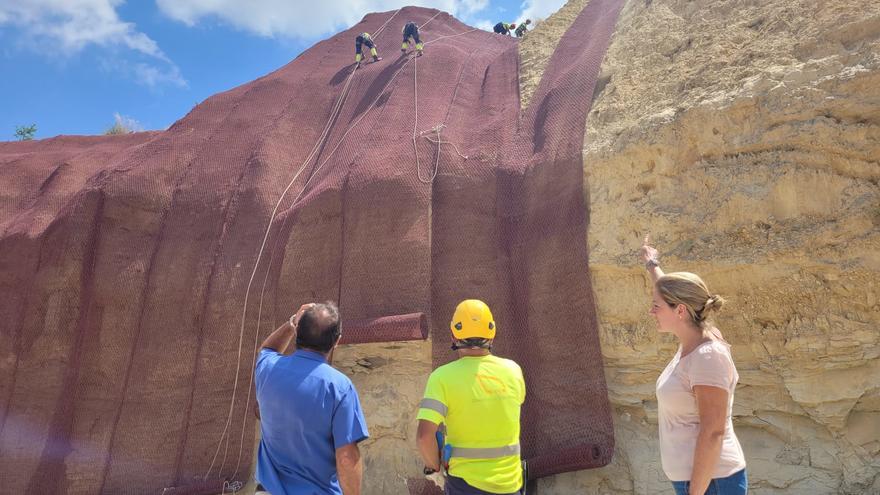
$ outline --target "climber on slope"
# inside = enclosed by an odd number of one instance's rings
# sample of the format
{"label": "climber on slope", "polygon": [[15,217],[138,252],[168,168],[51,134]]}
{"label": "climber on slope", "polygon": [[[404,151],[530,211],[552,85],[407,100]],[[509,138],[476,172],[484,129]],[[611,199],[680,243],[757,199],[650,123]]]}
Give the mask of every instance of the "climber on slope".
{"label": "climber on slope", "polygon": [[[458,359],[438,368],[430,375],[418,413],[417,447],[425,464],[424,474],[438,485],[445,484],[445,495],[520,494],[526,481],[520,455],[520,410],[525,398],[526,389],[521,368],[514,361],[491,355],[491,349],[496,333],[495,323],[489,307],[482,301],[472,299],[461,302],[456,308],[450,326],[453,342],[452,349],[457,351]],[[441,423],[445,423],[445,439],[438,438]],[[443,478],[442,467],[448,472]]]}
{"label": "climber on slope", "polygon": [[375,63],[382,60],[378,55],[377,51],[369,33],[365,32],[356,37],[356,53],[355,62],[359,67],[363,57],[362,52],[362,45],[364,45],[370,49],[370,53]]}
{"label": "climber on slope", "polygon": [[510,31],[516,28],[516,23],[511,23],[509,24],[504,22],[500,22],[495,25],[493,29],[494,33],[499,34],[506,35],[510,36]]}
{"label": "climber on slope", "polygon": [[530,19],[526,19],[523,23],[516,27],[515,32],[516,37],[520,38],[524,36],[527,31],[527,25],[531,24],[531,20]]}
{"label": "climber on slope", "polygon": [[418,26],[413,22],[407,22],[402,31],[403,39],[401,51],[405,53],[408,48],[408,43],[410,38],[414,41],[418,56],[421,56],[423,52],[423,45],[420,39]]}

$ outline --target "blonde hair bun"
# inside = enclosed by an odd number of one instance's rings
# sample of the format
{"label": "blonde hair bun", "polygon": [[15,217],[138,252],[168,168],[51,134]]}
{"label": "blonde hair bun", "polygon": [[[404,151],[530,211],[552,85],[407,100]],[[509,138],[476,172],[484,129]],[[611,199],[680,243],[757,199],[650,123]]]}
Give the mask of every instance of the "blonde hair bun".
{"label": "blonde hair bun", "polygon": [[688,272],[673,272],[664,275],[658,279],[655,285],[662,298],[671,306],[684,305],[694,323],[703,327],[708,312],[720,310],[724,303],[724,299],[719,295],[712,295],[704,281],[698,275]]}
{"label": "blonde hair bun", "polygon": [[705,315],[705,313],[713,311],[719,311],[723,306],[726,300],[719,295],[716,294],[709,297],[703,307],[701,312]]}

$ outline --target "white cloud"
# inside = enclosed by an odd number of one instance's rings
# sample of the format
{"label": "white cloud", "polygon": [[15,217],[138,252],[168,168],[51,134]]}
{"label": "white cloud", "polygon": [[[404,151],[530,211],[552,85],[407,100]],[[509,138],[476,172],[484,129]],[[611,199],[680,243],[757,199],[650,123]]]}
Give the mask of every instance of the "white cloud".
{"label": "white cloud", "polygon": [[118,57],[103,57],[98,60],[97,67],[106,73],[121,75],[139,84],[154,89],[166,85],[176,86],[182,88],[188,87],[188,83],[183,77],[178,68],[173,64],[161,67],[143,62],[125,60]]}
{"label": "white cloud", "polygon": [[484,19],[479,20],[470,24],[475,27],[482,30],[492,32],[494,28],[494,26],[498,22],[494,22]]}
{"label": "white cloud", "polygon": [[116,10],[125,0],[0,0],[0,25],[10,25],[18,28],[20,35],[19,44],[50,57],[71,56],[90,46],[95,46],[123,53],[128,52],[158,62],[160,66],[143,63],[134,64],[142,67],[141,71],[149,73],[144,79],[155,83],[168,82],[179,85],[183,79],[178,68],[168,58],[153,39],[136,29],[135,24],[121,20]]}
{"label": "white cloud", "polygon": [[143,63],[137,63],[132,67],[136,82],[152,87],[168,84],[184,88],[188,86],[188,82],[184,79],[177,66],[173,65],[167,69],[162,69],[155,66]]}
{"label": "white cloud", "polygon": [[133,118],[128,116],[123,115],[117,112],[114,112],[114,125],[119,127],[125,129],[130,132],[139,132],[144,130],[143,126],[140,122]]}
{"label": "white cloud", "polygon": [[489,0],[461,0],[460,2],[465,13],[471,13],[480,11],[486,8],[489,4]]}
{"label": "white cloud", "polygon": [[51,41],[58,48],[69,53],[78,52],[88,45],[93,44],[103,46],[123,46],[149,56],[165,60],[166,58],[155,42],[143,33],[137,31],[134,24],[122,21],[114,8],[122,2],[118,0],[0,0],[0,23],[8,23],[20,27],[28,37],[40,42]]}
{"label": "white cloud", "polygon": [[558,10],[566,3],[566,0],[526,0],[521,4],[522,12],[518,17],[516,22],[518,23],[526,19],[530,19],[534,22],[541,19],[544,19]]}
{"label": "white cloud", "polygon": [[265,37],[283,37],[308,39],[327,34],[357,23],[366,13],[392,10],[408,5],[415,5],[437,8],[468,20],[471,16],[485,10],[490,0],[258,0],[156,0],[161,11],[169,17],[191,26],[205,20],[212,20]]}

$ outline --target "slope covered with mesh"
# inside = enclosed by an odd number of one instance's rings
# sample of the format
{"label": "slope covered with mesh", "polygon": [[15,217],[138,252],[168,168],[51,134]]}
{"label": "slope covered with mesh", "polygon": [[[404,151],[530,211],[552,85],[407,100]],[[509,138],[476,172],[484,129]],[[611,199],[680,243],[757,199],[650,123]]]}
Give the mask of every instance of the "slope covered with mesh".
{"label": "slope covered with mesh", "polygon": [[[584,245],[588,213],[583,196],[581,147],[595,80],[621,1],[593,0],[562,39],[530,108],[519,109],[517,40],[476,30],[437,10],[418,8],[368,15],[357,26],[319,43],[274,73],[206,100],[166,131],[107,137],[61,137],[32,143],[0,143],[0,182],[4,187],[0,234],[0,477],[13,493],[155,493],[164,487],[195,485],[203,479],[245,479],[250,471],[253,422],[250,380],[255,344],[303,301],[338,299],[345,321],[352,321],[351,343],[423,337],[428,328],[433,334],[435,365],[449,360],[447,321],[459,299],[476,296],[490,303],[500,327],[496,351],[523,364],[530,393],[524,411],[523,446],[535,477],[608,463],[614,446]],[[370,30],[385,60],[355,69],[351,64],[355,34]],[[421,24],[426,56],[399,55],[400,29],[410,20]]]}

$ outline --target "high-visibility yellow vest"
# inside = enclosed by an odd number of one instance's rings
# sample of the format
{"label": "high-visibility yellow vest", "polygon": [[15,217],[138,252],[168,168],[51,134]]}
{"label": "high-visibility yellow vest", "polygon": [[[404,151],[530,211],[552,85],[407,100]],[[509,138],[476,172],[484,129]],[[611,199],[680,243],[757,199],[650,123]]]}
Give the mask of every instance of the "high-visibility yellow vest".
{"label": "high-visibility yellow vest", "polygon": [[521,369],[516,363],[510,360],[489,355],[485,356],[464,357],[438,368],[430,375],[417,417],[438,424],[445,423],[447,444],[451,446],[451,457],[449,461],[449,474],[463,479],[472,486],[491,493],[511,493],[520,489],[523,481],[520,457],[520,409],[525,397],[525,385]]}

